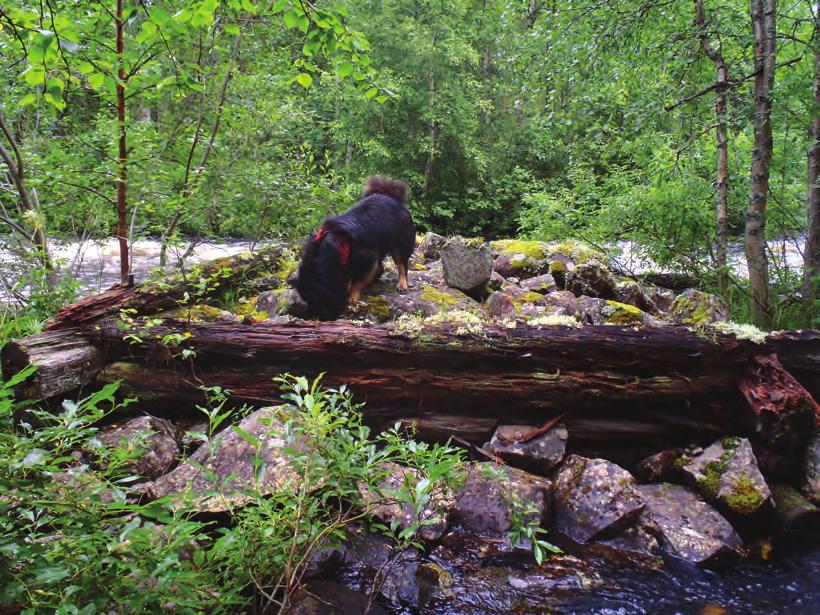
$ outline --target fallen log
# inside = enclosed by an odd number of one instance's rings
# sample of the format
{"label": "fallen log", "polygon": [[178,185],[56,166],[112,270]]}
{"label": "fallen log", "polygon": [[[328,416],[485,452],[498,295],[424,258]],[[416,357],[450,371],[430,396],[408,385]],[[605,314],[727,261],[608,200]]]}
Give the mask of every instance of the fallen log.
{"label": "fallen log", "polygon": [[[758,368],[760,357],[772,353],[769,347],[727,335],[701,335],[682,327],[633,329],[608,326],[575,328],[518,326],[512,329],[487,325],[479,335],[458,335],[454,326],[428,327],[408,337],[389,327],[361,325],[340,321],[329,323],[295,322],[277,325],[268,323],[191,325],[177,322],[155,326],[145,339],[129,344],[115,321],[102,320],[84,334],[113,358],[128,357],[128,361],[111,364],[100,374],[103,381],[122,380],[126,392],[151,396],[152,408],[165,404],[177,408],[204,402],[200,387],[217,385],[230,390],[236,400],[258,405],[278,402],[280,393],[273,378],[284,372],[313,375],[325,372],[327,385],[348,384],[367,405],[365,412],[371,422],[379,423],[437,416],[470,417],[483,434],[489,418],[538,426],[560,412],[569,411],[568,420],[600,420],[633,422],[631,437],[640,439],[638,424],[654,426],[659,439],[722,431],[749,433],[759,430],[761,437],[781,446],[806,438],[817,419],[818,408],[811,395],[778,364],[765,373]],[[181,348],[165,348],[156,340],[183,331],[191,335],[183,342],[190,359],[184,362],[174,359]],[[744,388],[750,382],[767,390],[769,403],[764,407],[748,403]],[[793,345],[820,344],[819,332],[791,332]],[[453,435],[473,440],[463,429],[453,429]],[[778,342],[783,347],[788,336],[781,335]],[[779,370],[780,376],[772,378],[772,369]]]}
{"label": "fallen log", "polygon": [[48,325],[47,330],[54,331],[87,325],[101,318],[114,316],[121,310],[127,310],[134,315],[149,315],[164,310],[199,302],[240,287],[251,280],[281,272],[281,261],[284,249],[280,246],[272,246],[261,249],[254,253],[212,260],[186,271],[178,271],[163,277],[137,285],[115,285],[106,291],[68,306],[58,312]]}
{"label": "fallen log", "polygon": [[36,367],[36,373],[17,389],[18,397],[24,399],[45,399],[57,396],[82,387],[94,381],[98,373],[105,366],[104,353],[92,344],[76,330],[52,331],[28,337],[5,345],[2,350],[2,372],[6,378],[17,373],[30,364]]}

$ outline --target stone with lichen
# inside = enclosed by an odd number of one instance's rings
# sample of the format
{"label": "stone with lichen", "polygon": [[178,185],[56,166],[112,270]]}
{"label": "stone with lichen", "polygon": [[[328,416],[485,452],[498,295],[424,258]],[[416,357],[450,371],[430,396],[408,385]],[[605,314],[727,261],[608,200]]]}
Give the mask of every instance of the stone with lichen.
{"label": "stone with lichen", "polygon": [[123,449],[132,453],[127,466],[130,471],[146,479],[155,479],[170,470],[176,463],[181,452],[176,431],[169,422],[149,416],[140,416],[113,423],[102,428],[95,438],[91,440],[91,446],[98,451],[92,450],[92,457],[98,460],[94,463],[105,465],[104,456],[99,454],[99,449]]}
{"label": "stone with lichen", "polygon": [[454,519],[466,532],[486,537],[509,540],[508,534],[513,527],[513,520],[519,506],[526,506],[530,510],[524,514],[523,524],[532,521],[539,525],[545,521],[549,513],[550,493],[551,485],[549,480],[517,469],[491,463],[474,463],[468,472],[465,483],[456,494],[454,512]]}
{"label": "stone with lichen", "polygon": [[573,271],[567,273],[566,280],[566,289],[572,292],[577,296],[585,295],[591,297],[605,299],[617,299],[616,289],[617,281],[610,271],[603,265],[595,260],[577,266]]}
{"label": "stone with lichen", "polygon": [[455,237],[447,241],[441,252],[441,259],[445,282],[448,287],[459,290],[473,297],[480,297],[486,294],[487,285],[493,270],[493,260],[490,250],[485,244],[460,237]]}
{"label": "stone with lichen", "polygon": [[694,492],[683,486],[667,483],[640,485],[638,489],[647,506],[638,521],[651,529],[652,533],[659,538],[662,549],[672,556],[695,564],[708,566],[737,556],[742,546],[742,541],[728,521],[714,508],[700,499]]}
{"label": "stone with lichen", "polygon": [[[295,444],[286,440],[284,423],[278,418],[277,408],[262,408],[237,423],[241,433],[232,429],[228,429],[219,434],[213,443],[204,443],[186,460],[181,463],[171,472],[141,486],[144,494],[151,499],[170,496],[180,499],[192,497],[192,509],[203,512],[221,512],[251,502],[254,497],[247,492],[252,489],[263,496],[281,489],[293,489],[298,483],[299,478],[290,464],[286,450]],[[261,467],[254,462],[254,458],[259,458]],[[261,474],[256,471],[260,467],[264,468]]]}
{"label": "stone with lichen", "polygon": [[722,508],[738,515],[745,516],[754,514],[770,503],[771,492],[757,465],[757,461],[749,441],[744,438],[724,438],[714,443],[681,467],[681,472],[699,493]]}
{"label": "stone with lichen", "polygon": [[554,524],[557,529],[576,542],[585,543],[604,533],[611,533],[631,525],[644,508],[644,501],[631,474],[624,469],[605,459],[590,459],[571,454],[564,462],[555,477],[554,490]]}
{"label": "stone with lichen", "polygon": [[428,261],[439,259],[441,255],[441,250],[448,240],[445,237],[432,232],[427,232],[416,250],[423,260]]}
{"label": "stone with lichen", "polygon": [[717,296],[694,289],[688,289],[676,297],[671,307],[669,316],[678,323],[690,325],[705,325],[727,320],[728,315],[728,308],[725,302]]}
{"label": "stone with lichen", "polygon": [[388,526],[395,522],[401,530],[421,523],[418,533],[419,538],[425,541],[434,541],[440,538],[448,528],[450,512],[454,504],[453,495],[448,489],[431,493],[430,500],[418,510],[406,502],[399,501],[394,494],[406,486],[413,488],[423,479],[417,470],[388,461],[381,469],[387,474],[377,487],[369,487],[363,483],[359,485],[362,500],[372,516]]}

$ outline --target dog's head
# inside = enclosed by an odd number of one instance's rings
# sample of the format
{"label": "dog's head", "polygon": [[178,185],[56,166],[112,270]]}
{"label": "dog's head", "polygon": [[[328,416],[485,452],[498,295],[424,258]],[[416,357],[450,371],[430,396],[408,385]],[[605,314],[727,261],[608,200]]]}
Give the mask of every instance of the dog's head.
{"label": "dog's head", "polygon": [[322,320],[332,320],[338,318],[346,308],[348,296],[348,282],[345,270],[349,242],[345,248],[345,239],[333,233],[325,233],[319,232],[306,240],[303,250],[300,264],[294,286],[307,305],[307,317]]}

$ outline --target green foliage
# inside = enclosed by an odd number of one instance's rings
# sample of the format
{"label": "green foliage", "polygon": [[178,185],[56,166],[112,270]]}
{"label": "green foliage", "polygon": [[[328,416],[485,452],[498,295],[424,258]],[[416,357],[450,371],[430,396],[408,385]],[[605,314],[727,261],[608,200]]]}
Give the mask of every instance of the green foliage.
{"label": "green foliage", "polygon": [[78,402],[65,401],[59,414],[30,407],[23,420],[15,420],[10,387],[31,373],[28,369],[0,388],[0,604],[26,612],[95,613],[115,609],[127,612],[156,612],[171,608],[179,612],[221,611],[237,599],[228,589],[213,592],[213,562],[190,557],[205,526],[182,515],[173,517],[164,512],[162,524],[154,521],[162,506],[156,503],[146,507],[138,505],[124,469],[139,451],[122,447],[96,451],[102,471],[80,462],[79,454],[96,434],[95,423],[118,408],[114,398],[118,384],[113,384]]}

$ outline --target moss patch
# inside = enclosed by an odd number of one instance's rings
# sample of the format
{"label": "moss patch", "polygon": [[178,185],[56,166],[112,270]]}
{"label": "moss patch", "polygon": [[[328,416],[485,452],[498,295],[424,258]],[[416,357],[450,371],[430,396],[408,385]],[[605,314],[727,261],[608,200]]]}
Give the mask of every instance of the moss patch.
{"label": "moss patch", "polygon": [[364,295],[360,298],[365,304],[367,306],[364,311],[373,316],[380,322],[385,322],[391,319],[392,313],[390,305],[385,297],[378,295]]}
{"label": "moss patch", "polygon": [[539,260],[543,259],[547,256],[549,248],[547,244],[541,241],[512,239],[510,240],[500,240],[492,242],[491,246],[501,254],[506,254],[511,255],[522,254],[531,259]]}
{"label": "moss patch", "polygon": [[442,308],[448,308],[455,307],[458,303],[457,298],[444,290],[431,285],[425,285],[422,287],[421,298],[424,301],[432,303]]}
{"label": "moss patch", "polygon": [[595,260],[597,261],[604,262],[605,258],[602,253],[580,242],[572,241],[566,241],[549,247],[548,252],[550,255],[561,254],[570,258],[577,264],[581,264]]}
{"label": "moss patch", "polygon": [[530,304],[534,303],[543,297],[543,295],[539,293],[532,291],[528,291],[513,298],[513,304],[518,308],[525,304]]}
{"label": "moss patch", "polygon": [[727,506],[736,512],[746,515],[753,513],[758,510],[765,500],[753,482],[747,476],[740,476],[732,485],[729,493],[725,498]]}
{"label": "moss patch", "polygon": [[626,326],[642,325],[644,314],[639,308],[626,304],[610,300],[607,300],[603,312],[606,324]]}
{"label": "moss patch", "polygon": [[211,322],[225,320],[225,312],[220,308],[204,304],[200,304],[187,307],[181,307],[164,314],[169,317],[178,320],[189,320],[193,322]]}

